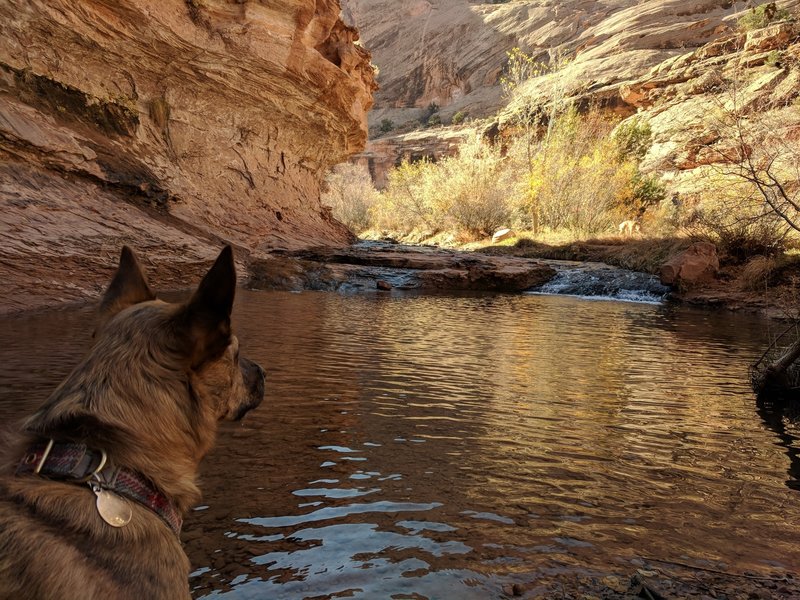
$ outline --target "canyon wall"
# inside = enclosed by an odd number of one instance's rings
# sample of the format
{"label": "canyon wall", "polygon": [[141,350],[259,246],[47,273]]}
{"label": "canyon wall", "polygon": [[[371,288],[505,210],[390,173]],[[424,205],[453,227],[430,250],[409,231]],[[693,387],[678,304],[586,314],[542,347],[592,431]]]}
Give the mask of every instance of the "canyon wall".
{"label": "canyon wall", "polygon": [[121,244],[131,244],[157,272],[153,277],[156,287],[180,287],[194,280],[226,241],[237,247],[240,264],[274,250],[349,242],[351,234],[319,202],[319,185],[325,170],[363,148],[367,137],[367,115],[375,86],[368,52],[356,44],[358,32],[341,21],[339,0],[288,0],[259,2],[214,0],[1,0],[0,5],[0,275],[5,284],[0,296],[0,311],[96,297],[112,271]]}
{"label": "canyon wall", "polygon": [[534,0],[489,3],[466,0],[343,0],[345,18],[357,25],[379,71],[373,123],[389,117],[398,124],[415,117],[433,102],[440,107],[444,123],[458,109],[479,118],[487,116],[505,104],[499,82],[508,59],[506,53],[517,46],[538,62],[551,65],[558,56],[570,59],[562,74],[570,95],[588,91],[613,96],[620,83],[637,77],[661,62],[712,41],[732,27],[734,14],[745,9],[745,3],[722,0]]}
{"label": "canyon wall", "polygon": [[[738,73],[755,87],[747,92],[760,97],[750,105],[761,110],[769,101],[791,103],[798,70],[794,58],[778,66],[779,74],[767,64],[769,52],[778,51],[794,57],[795,27],[785,27],[775,34],[780,38],[775,44],[751,42],[737,28],[737,20],[755,4],[725,0],[559,0],[519,0],[484,4],[468,0],[344,0],[345,18],[357,25],[378,69],[380,89],[370,118],[372,140],[355,161],[368,165],[379,186],[390,168],[404,158],[437,157],[455,152],[459,127],[425,127],[422,123],[435,103],[439,120],[446,126],[457,112],[490,122],[482,127],[493,133],[512,126],[521,102],[546,106],[554,96],[582,107],[600,106],[626,117],[642,111],[652,125],[656,141],[645,168],[695,168],[696,141],[704,139],[704,117],[714,104],[725,103],[720,85],[710,83],[714,73],[725,73],[728,81]],[[501,82],[509,51],[518,47],[542,65],[541,74],[526,81],[522,95],[504,96]],[[797,13],[800,8],[799,0],[785,0],[777,6]],[[684,191],[690,187],[685,176],[669,175]],[[380,132],[380,123],[391,120],[394,130]],[[771,38],[772,32],[751,35]],[[558,63],[558,72],[547,74]]]}

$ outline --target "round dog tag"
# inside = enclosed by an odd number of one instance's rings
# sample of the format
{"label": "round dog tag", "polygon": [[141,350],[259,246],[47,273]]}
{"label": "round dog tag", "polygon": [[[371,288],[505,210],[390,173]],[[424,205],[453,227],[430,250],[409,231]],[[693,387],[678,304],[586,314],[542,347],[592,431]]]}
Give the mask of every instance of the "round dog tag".
{"label": "round dog tag", "polygon": [[132,509],[128,501],[113,492],[99,488],[93,490],[96,495],[96,506],[99,514],[106,523],[114,527],[123,527],[131,521],[132,517]]}

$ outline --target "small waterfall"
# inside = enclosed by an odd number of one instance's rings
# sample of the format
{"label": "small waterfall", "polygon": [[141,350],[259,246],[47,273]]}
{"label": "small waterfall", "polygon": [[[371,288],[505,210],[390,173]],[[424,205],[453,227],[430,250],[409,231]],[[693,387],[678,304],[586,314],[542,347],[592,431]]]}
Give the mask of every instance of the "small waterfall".
{"label": "small waterfall", "polygon": [[546,284],[526,293],[554,295],[567,295],[599,300],[612,300],[645,303],[662,303],[671,289],[662,285],[657,277],[649,274],[631,271],[599,263],[584,263],[561,261],[544,261],[558,271],[557,275]]}

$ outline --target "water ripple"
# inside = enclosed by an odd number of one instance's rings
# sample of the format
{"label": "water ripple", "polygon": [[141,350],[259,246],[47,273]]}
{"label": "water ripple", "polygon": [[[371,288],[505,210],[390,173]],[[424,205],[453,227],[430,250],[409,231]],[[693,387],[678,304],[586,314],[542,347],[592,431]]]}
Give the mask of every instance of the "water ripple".
{"label": "water ripple", "polygon": [[[203,507],[187,516],[185,546],[193,567],[191,582],[195,597],[266,598],[498,598],[505,582],[541,580],[558,573],[634,571],[631,561],[641,555],[724,562],[731,571],[800,566],[800,508],[787,444],[796,442],[797,425],[762,421],[746,383],[747,366],[765,341],[765,322],[743,316],[676,310],[668,306],[580,300],[555,296],[468,295],[461,297],[369,297],[328,294],[241,293],[234,314],[243,352],[266,367],[268,387],[264,404],[239,424],[223,424],[216,447],[202,467]],[[0,362],[4,367],[0,399],[0,418],[15,418],[27,413],[66,373],[89,341],[86,310],[6,319],[0,334]]]}

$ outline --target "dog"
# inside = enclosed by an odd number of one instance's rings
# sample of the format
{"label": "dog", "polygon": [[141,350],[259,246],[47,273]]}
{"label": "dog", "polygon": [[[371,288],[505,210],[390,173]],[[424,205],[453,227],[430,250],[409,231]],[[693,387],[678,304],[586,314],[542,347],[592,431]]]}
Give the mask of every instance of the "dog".
{"label": "dog", "polygon": [[240,356],[238,342],[231,330],[231,313],[237,281],[231,246],[226,246],[187,303],[169,303],[156,299],[133,252],[124,246],[118,268],[101,302],[94,344],[89,353],[25,423],[17,441],[9,444],[6,466],[0,475],[0,600],[189,599],[189,564],[179,538],[182,515],[200,499],[196,480],[199,463],[213,445],[219,420],[238,420],[263,401],[265,373],[259,365]]}
{"label": "dog", "polygon": [[628,237],[634,236],[634,233],[640,233],[641,227],[638,221],[634,220],[625,220],[619,224],[618,228],[619,234]]}

